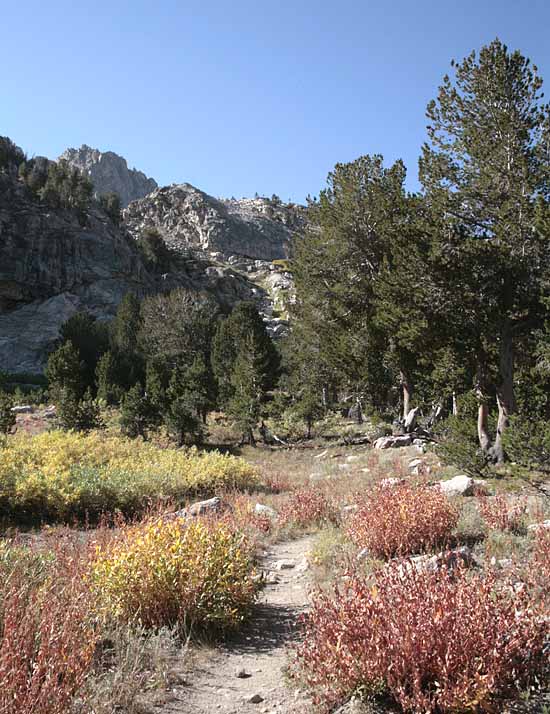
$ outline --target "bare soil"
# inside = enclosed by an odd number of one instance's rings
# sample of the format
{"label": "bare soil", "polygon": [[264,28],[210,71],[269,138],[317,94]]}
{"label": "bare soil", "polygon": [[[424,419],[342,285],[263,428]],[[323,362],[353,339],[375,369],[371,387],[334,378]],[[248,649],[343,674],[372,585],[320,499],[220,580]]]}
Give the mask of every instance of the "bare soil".
{"label": "bare soil", "polygon": [[[296,714],[310,711],[311,705],[306,696],[287,686],[285,671],[287,663],[287,647],[297,634],[296,624],[300,614],[306,611],[309,603],[308,593],[310,582],[308,571],[300,568],[314,541],[314,536],[306,536],[294,541],[272,544],[261,560],[261,569],[278,581],[268,583],[263,590],[249,622],[234,636],[195,662],[185,678],[187,686],[178,686],[173,691],[173,699],[162,708],[162,714],[238,714],[245,712]],[[275,570],[274,565],[281,560],[291,560],[296,564],[292,569]]]}

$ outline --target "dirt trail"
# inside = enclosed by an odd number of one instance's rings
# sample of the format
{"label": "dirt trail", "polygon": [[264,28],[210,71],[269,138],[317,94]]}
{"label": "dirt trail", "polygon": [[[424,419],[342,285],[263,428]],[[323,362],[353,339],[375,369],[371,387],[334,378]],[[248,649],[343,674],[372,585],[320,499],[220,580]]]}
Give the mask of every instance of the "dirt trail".
{"label": "dirt trail", "polygon": [[[303,714],[309,710],[309,702],[302,696],[285,685],[286,646],[292,638],[297,618],[308,606],[309,573],[299,567],[314,542],[312,535],[294,541],[272,545],[262,559],[260,566],[265,571],[272,572],[277,561],[292,560],[296,567],[276,571],[277,582],[267,584],[262,591],[250,621],[240,632],[209,655],[193,672],[189,679],[189,686],[179,688],[175,693],[175,699],[163,708],[163,714],[239,714],[243,712],[290,714]],[[256,694],[263,699],[255,703],[250,701]],[[243,677],[236,676],[243,670],[248,676]]]}

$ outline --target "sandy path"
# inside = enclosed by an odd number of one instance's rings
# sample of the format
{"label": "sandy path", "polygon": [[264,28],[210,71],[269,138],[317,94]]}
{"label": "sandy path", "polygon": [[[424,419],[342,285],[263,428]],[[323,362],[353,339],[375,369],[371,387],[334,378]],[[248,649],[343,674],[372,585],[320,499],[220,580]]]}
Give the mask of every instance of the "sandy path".
{"label": "sandy path", "polygon": [[[260,563],[263,571],[271,571],[278,560],[292,560],[297,564],[295,568],[276,571],[278,582],[269,584],[263,589],[251,620],[238,634],[215,650],[194,670],[188,685],[177,689],[174,699],[163,708],[162,714],[237,714],[244,712],[295,714],[307,712],[309,708],[308,700],[285,685],[286,646],[292,638],[297,617],[308,607],[309,572],[304,572],[298,567],[314,542],[314,536],[307,536],[294,541],[272,545]],[[255,703],[250,701],[256,694],[263,699]],[[237,677],[242,669],[250,676]]]}

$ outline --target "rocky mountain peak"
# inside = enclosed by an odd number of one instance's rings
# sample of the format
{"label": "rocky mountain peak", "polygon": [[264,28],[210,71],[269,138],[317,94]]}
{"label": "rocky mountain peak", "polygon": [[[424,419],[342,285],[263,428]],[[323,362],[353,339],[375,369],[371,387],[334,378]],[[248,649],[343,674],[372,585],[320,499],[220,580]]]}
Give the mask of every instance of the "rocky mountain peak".
{"label": "rocky mountain peak", "polygon": [[130,232],[136,237],[147,227],[158,231],[170,247],[181,252],[198,251],[204,254],[222,258],[237,255],[267,261],[286,258],[290,241],[294,234],[303,231],[305,224],[305,213],[304,208],[265,198],[245,199],[216,199],[186,182],[157,189],[147,196],[130,204],[124,212],[124,221]]}
{"label": "rocky mountain peak", "polygon": [[115,191],[120,197],[122,207],[126,207],[131,201],[142,198],[158,187],[157,183],[152,178],[148,178],[144,173],[133,168],[128,168],[126,159],[111,151],[103,152],[83,144],[79,149],[69,148],[59,157],[77,168],[88,176],[94,185],[96,194],[99,195]]}

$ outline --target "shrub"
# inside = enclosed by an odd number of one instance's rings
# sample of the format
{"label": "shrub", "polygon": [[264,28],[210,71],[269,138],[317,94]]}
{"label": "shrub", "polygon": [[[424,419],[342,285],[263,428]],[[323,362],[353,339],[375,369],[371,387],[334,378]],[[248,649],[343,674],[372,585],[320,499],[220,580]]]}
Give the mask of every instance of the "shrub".
{"label": "shrub", "polygon": [[351,516],[347,532],[349,538],[360,548],[367,548],[374,557],[387,559],[430,550],[446,543],[457,523],[459,515],[458,510],[438,488],[415,487],[405,482],[391,487],[378,486],[374,490]]}
{"label": "shrub", "polygon": [[91,666],[96,640],[94,625],[90,617],[89,595],[77,564],[57,578],[47,567],[43,559],[30,553],[23,553],[4,545],[0,553],[0,570],[2,577],[0,588],[0,711],[12,714],[64,714],[80,689]]}
{"label": "shrub", "polygon": [[198,520],[190,523],[178,518],[168,521],[159,519],[123,529],[120,537],[110,546],[99,550],[92,572],[93,587],[106,613],[123,622],[139,622],[147,628],[178,624],[186,630],[193,626],[221,629],[234,627],[240,623],[254,599],[257,587],[253,579],[252,553],[241,533],[229,528],[224,524]]}
{"label": "shrub", "polygon": [[544,673],[546,659],[543,652],[547,628],[546,622],[531,609],[528,591],[496,587],[495,574],[473,575],[465,571],[419,572],[411,568],[403,574],[396,566],[380,571],[375,581],[355,577],[333,594],[317,593],[311,611],[304,623],[304,639],[295,649],[294,676],[305,680],[317,700],[328,707],[339,704],[354,693],[372,694],[385,692],[398,702],[404,711],[425,714],[471,710],[496,711],[490,704],[494,698],[511,693]]}
{"label": "shrub", "polygon": [[512,501],[505,496],[501,495],[497,495],[493,497],[480,497],[478,500],[479,511],[486,525],[491,529],[512,532],[512,533],[520,531],[524,525],[524,520],[528,510],[528,503],[526,498],[516,498]]}
{"label": "shrub", "polygon": [[336,523],[338,520],[338,511],[324,493],[310,488],[304,488],[295,491],[289,495],[287,499],[283,504],[279,512],[279,524],[284,527],[289,525],[304,528],[331,523]]}
{"label": "shrub", "polygon": [[12,397],[6,393],[0,390],[0,438],[9,433],[16,422],[16,417],[12,409],[14,405],[14,401]]}
{"label": "shrub", "polygon": [[219,490],[251,488],[258,483],[254,468],[241,459],[216,452],[200,453],[196,450],[162,450],[148,443],[103,435],[97,431],[87,434],[53,431],[36,436],[14,435],[0,450],[0,514],[24,522],[64,520],[73,517],[98,517],[101,513],[119,510],[129,515],[140,512],[152,502],[164,499],[180,503],[187,498],[198,495],[212,495]]}
{"label": "shrub", "polygon": [[471,404],[467,403],[466,413],[459,416],[450,416],[438,425],[436,430],[439,441],[437,448],[437,452],[446,463],[452,464],[471,476],[485,476],[489,467],[489,459],[480,448],[477,436],[477,423],[474,415],[470,416]]}
{"label": "shrub", "polygon": [[532,466],[546,469],[550,464],[550,427],[547,419],[534,419],[516,415],[511,417],[509,428],[505,432],[503,439],[506,452],[512,461],[528,466]]}
{"label": "shrub", "polygon": [[92,398],[90,390],[87,390],[82,399],[77,399],[75,395],[70,391],[65,389],[60,389],[56,400],[57,410],[57,419],[58,425],[64,429],[85,432],[95,429],[101,428],[103,424],[101,417],[101,409],[98,401]]}

